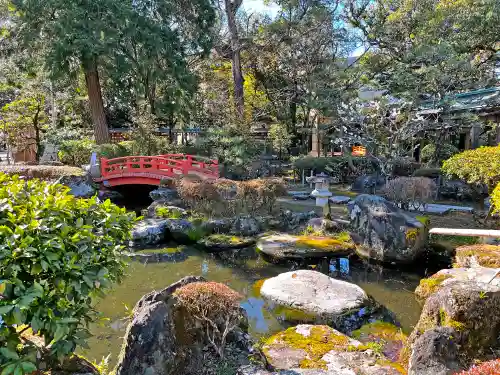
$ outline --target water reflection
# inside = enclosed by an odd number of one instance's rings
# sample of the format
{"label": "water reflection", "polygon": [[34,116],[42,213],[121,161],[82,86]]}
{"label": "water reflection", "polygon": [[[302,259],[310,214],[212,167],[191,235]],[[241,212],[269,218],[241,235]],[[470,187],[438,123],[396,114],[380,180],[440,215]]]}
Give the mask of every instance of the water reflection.
{"label": "water reflection", "polygon": [[413,291],[418,283],[419,277],[413,274],[360,263],[353,263],[346,258],[327,260],[312,264],[279,265],[271,264],[256,256],[252,256],[244,260],[227,257],[223,260],[214,256],[191,249],[186,249],[187,259],[181,262],[142,264],[134,261],[130,264],[127,277],[104,299],[96,307],[109,321],[102,325],[97,325],[92,328],[95,337],[90,340],[89,345],[91,349],[82,353],[90,359],[98,360],[110,354],[113,366],[119,353],[126,327],[123,318],[128,315],[125,305],[132,308],[141,296],[153,290],[159,290],[188,275],[202,276],[209,280],[225,283],[243,295],[242,307],[246,310],[249,318],[250,332],[254,337],[268,336],[287,327],[283,322],[281,314],[259,297],[259,288],[255,288],[256,282],[293,269],[314,269],[338,278],[350,281],[359,285],[376,300],[394,313],[405,331],[409,331],[419,318],[420,306],[414,297]]}

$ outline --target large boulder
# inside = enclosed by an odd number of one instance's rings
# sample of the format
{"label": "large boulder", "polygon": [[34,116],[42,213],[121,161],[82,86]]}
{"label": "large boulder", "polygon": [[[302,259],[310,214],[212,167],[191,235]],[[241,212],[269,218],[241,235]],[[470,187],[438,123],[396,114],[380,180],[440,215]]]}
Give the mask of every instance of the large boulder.
{"label": "large boulder", "polygon": [[484,244],[475,244],[477,245],[463,246],[456,248],[455,264],[459,267],[477,267],[479,266],[493,268],[500,268],[500,246]]}
{"label": "large boulder", "polygon": [[[301,313],[298,320],[302,322],[326,324],[330,324],[342,332],[350,332],[361,327],[374,314],[379,313],[379,309],[371,298],[357,285],[331,278],[319,272],[308,270],[299,270],[281,274],[275,277],[265,280],[260,291],[262,297],[275,304]],[[286,314],[285,318],[293,322],[295,314]]]}
{"label": "large boulder", "polygon": [[187,237],[187,234],[193,227],[192,223],[184,219],[147,219],[137,222],[132,231],[132,239],[134,246],[140,247],[153,246],[162,243],[168,239],[172,239],[181,242],[186,241]]}
{"label": "large boulder", "polygon": [[444,269],[440,271],[428,278],[421,280],[419,286],[416,288],[415,293],[420,299],[424,300],[442,288],[456,282],[475,282],[488,284],[500,288],[500,277],[496,277],[500,274],[500,269],[496,268],[475,267],[473,268],[460,268]]}
{"label": "large boulder", "polygon": [[499,347],[498,338],[500,334],[500,286],[472,281],[455,281],[443,286],[426,300],[422,313],[418,322],[408,341],[409,348],[415,349],[415,344],[421,335],[427,331],[440,327],[449,327],[461,333],[456,343],[460,349],[460,356],[461,362],[465,363],[472,358],[480,358]]}
{"label": "large boulder", "polygon": [[408,375],[450,375],[455,374],[462,369],[459,358],[459,349],[458,344],[460,341],[460,334],[454,328],[448,327],[437,327],[437,328],[429,330],[422,334],[415,342],[409,363]]}
{"label": "large boulder", "polygon": [[359,237],[359,245],[357,249],[360,256],[383,262],[406,263],[411,263],[419,256],[426,246],[428,238],[428,227],[417,219],[407,214],[392,203],[381,197],[372,195],[360,195],[348,204],[352,231]]}
{"label": "large boulder", "polygon": [[63,176],[58,179],[56,183],[64,185],[70,188],[70,194],[76,197],[81,198],[90,198],[98,193],[98,189],[88,174],[81,176]]}
{"label": "large boulder", "polygon": [[263,230],[263,226],[261,222],[255,218],[251,216],[242,216],[240,217],[236,217],[232,223],[230,233],[240,236],[255,236]]}
{"label": "large boulder", "polygon": [[460,180],[445,180],[440,186],[438,191],[439,195],[443,198],[458,200],[473,200],[482,195],[487,195],[487,188],[483,185],[473,185],[469,184],[464,181]]}
{"label": "large boulder", "polygon": [[308,259],[313,258],[336,257],[348,256],[354,252],[355,247],[348,234],[336,237],[302,236],[295,236],[283,233],[281,234],[271,235],[262,237],[258,242],[257,247],[262,253],[277,259]]}
{"label": "large boulder", "polygon": [[[220,362],[220,358],[214,357],[211,352],[204,349],[207,343],[203,327],[193,324],[193,317],[176,294],[179,288],[192,283],[204,281],[203,278],[190,276],[183,279],[159,292],[154,291],[141,298],[134,308],[132,320],[127,329],[121,353],[116,370],[116,375],[184,375],[210,373],[202,370],[216,361]],[[236,343],[240,339],[240,335],[235,333],[228,336],[228,344]],[[242,325],[247,324],[246,317],[241,315]],[[242,332],[239,328],[236,332]]]}
{"label": "large boulder", "polygon": [[169,201],[178,200],[179,198],[179,194],[178,196],[177,190],[169,188],[163,187],[161,187],[152,191],[151,191],[149,195],[152,200],[155,201],[161,200],[165,201]]}
{"label": "large boulder", "polygon": [[276,370],[290,370],[290,373],[309,374],[309,372],[294,372],[303,369],[316,370],[311,374],[369,375],[379,375],[400,374],[385,358],[376,356],[374,352],[360,342],[352,339],[337,331],[327,326],[299,325],[288,329],[273,336],[266,341],[262,349],[269,365]]}

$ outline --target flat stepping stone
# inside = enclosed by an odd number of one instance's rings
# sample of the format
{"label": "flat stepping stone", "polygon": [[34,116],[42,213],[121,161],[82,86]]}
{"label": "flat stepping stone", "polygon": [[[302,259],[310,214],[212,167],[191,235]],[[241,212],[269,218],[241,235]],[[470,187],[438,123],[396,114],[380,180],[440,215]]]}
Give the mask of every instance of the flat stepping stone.
{"label": "flat stepping stone", "polygon": [[242,237],[226,235],[210,235],[212,236],[205,237],[198,241],[198,244],[202,246],[209,252],[220,252],[224,251],[235,250],[249,247],[255,245],[256,239],[252,237]]}
{"label": "flat stepping stone", "polygon": [[347,234],[336,237],[306,236],[295,236],[287,234],[279,234],[262,237],[257,244],[257,248],[263,253],[277,259],[302,259],[346,256],[352,254],[355,249],[355,245]]}
{"label": "flat stepping stone", "polygon": [[331,278],[326,275],[316,271],[306,270],[299,270],[280,274],[281,275],[265,280],[260,291],[261,295],[266,299],[278,305],[290,308],[304,313],[313,317],[311,321],[318,319],[330,322],[335,322],[340,323],[339,320],[345,319],[349,319],[351,314],[356,314],[362,309],[371,304],[369,297],[363,289],[354,284]]}
{"label": "flat stepping stone", "polygon": [[154,263],[177,262],[185,261],[188,257],[188,255],[182,251],[182,248],[167,248],[165,249],[155,249],[142,251],[132,252],[127,253],[125,256],[131,260],[140,262],[141,263]]}
{"label": "flat stepping stone", "polygon": [[437,204],[428,204],[425,206],[421,206],[415,207],[414,205],[410,205],[410,210],[417,211],[424,213],[437,214],[443,215],[452,211],[464,212],[468,213],[472,213],[474,209],[472,207],[464,206],[449,205]]}
{"label": "flat stepping stone", "polygon": [[334,197],[330,197],[330,202],[334,204],[347,204],[351,201],[351,197],[345,196],[332,196]]}

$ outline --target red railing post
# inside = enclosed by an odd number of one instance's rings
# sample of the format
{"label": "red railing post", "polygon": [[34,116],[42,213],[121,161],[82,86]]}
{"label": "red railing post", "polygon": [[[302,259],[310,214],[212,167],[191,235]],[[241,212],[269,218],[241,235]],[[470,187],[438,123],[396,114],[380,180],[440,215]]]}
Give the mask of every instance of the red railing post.
{"label": "red railing post", "polygon": [[107,171],[108,159],[102,157],[100,160],[101,176],[103,178],[105,178],[107,175]]}

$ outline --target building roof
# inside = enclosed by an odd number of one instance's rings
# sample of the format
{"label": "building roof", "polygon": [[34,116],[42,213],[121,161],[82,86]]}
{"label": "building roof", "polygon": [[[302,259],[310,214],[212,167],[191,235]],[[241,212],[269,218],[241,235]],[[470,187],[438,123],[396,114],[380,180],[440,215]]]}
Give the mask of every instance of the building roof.
{"label": "building roof", "polygon": [[500,87],[493,87],[447,96],[441,100],[430,100],[422,101],[418,107],[422,109],[418,113],[423,115],[443,112],[444,106],[448,106],[447,112],[470,111],[478,111],[491,109],[491,108],[500,106]]}

